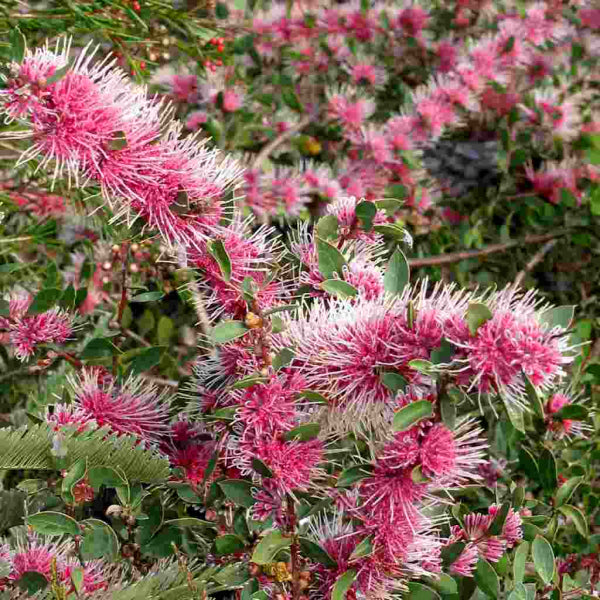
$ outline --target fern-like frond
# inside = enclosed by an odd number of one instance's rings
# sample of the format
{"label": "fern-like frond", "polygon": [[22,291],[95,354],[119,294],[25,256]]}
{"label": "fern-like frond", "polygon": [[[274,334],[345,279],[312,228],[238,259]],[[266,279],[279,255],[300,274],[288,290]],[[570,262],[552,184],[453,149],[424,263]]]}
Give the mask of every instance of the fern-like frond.
{"label": "fern-like frond", "polygon": [[138,438],[126,435],[116,436],[107,428],[101,428],[95,431],[79,433],[72,431],[58,434],[45,424],[14,429],[0,429],[0,469],[36,469],[53,470],[57,469],[57,455],[62,457],[61,468],[67,468],[81,458],[87,457],[89,467],[100,466],[108,466],[119,469],[130,480],[148,483],[163,482],[169,475],[169,466],[168,459],[155,450],[144,447]]}

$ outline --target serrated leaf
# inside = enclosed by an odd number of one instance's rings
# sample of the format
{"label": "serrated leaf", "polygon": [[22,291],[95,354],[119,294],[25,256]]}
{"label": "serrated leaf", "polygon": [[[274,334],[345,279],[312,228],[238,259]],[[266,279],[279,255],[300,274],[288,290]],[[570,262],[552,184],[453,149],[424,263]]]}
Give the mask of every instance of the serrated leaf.
{"label": "serrated leaf", "polygon": [[308,441],[317,437],[320,431],[320,425],[317,423],[310,423],[298,426],[291,430],[286,432],[282,438],[286,441],[290,441],[294,440],[303,442]]}
{"label": "serrated leaf", "polygon": [[345,258],[337,248],[328,242],[317,237],[315,241],[318,257],[318,266],[320,274],[326,279],[332,279],[335,274],[337,274],[341,277],[343,277],[343,268],[346,264]]}
{"label": "serrated leaf", "polygon": [[393,254],[386,268],[384,279],[384,288],[386,292],[392,295],[400,295],[408,284],[410,280],[410,269],[405,255],[397,248]]}
{"label": "serrated leaf", "polygon": [[244,480],[231,479],[218,482],[219,486],[227,498],[236,504],[248,508],[252,507],[257,502],[252,495],[252,489],[253,485],[249,482]]}
{"label": "serrated leaf", "polygon": [[29,516],[26,523],[39,533],[46,535],[62,535],[66,534],[73,535],[77,535],[81,533],[78,523],[72,518],[62,513],[51,511],[45,511]]}
{"label": "serrated leaf", "polygon": [[224,280],[228,282],[231,278],[232,266],[231,260],[229,256],[222,240],[214,240],[207,245],[208,251],[215,259],[222,273]]}
{"label": "serrated leaf", "polygon": [[515,582],[522,583],[525,573],[527,558],[529,554],[530,544],[526,541],[522,541],[515,552],[514,556],[513,565],[513,574]]}
{"label": "serrated leaf", "polygon": [[555,566],[555,560],[552,547],[546,539],[540,535],[537,535],[533,541],[532,548],[532,553],[534,565],[536,570],[546,585],[551,584],[554,576]]}
{"label": "serrated leaf", "polygon": [[241,321],[235,320],[226,320],[217,324],[211,331],[211,337],[216,344],[222,344],[241,337],[251,330]]}
{"label": "serrated leaf", "polygon": [[335,279],[327,279],[320,284],[320,287],[329,294],[338,298],[343,299],[352,298],[358,296],[358,289],[343,280]]}
{"label": "serrated leaf", "polygon": [[433,407],[432,403],[426,400],[421,400],[412,403],[404,407],[395,413],[393,420],[393,424],[392,428],[394,432],[406,431],[422,420],[430,418],[433,416]]}
{"label": "serrated leaf", "polygon": [[542,313],[539,318],[540,324],[546,324],[550,330],[556,327],[560,327],[564,329],[568,329],[574,317],[575,306],[566,305],[552,308]]}
{"label": "serrated leaf", "polygon": [[571,505],[566,504],[559,507],[558,510],[566,517],[570,518],[579,534],[587,540],[589,537],[589,532],[588,521],[580,509]]}
{"label": "serrated leaf", "polygon": [[299,537],[299,542],[302,554],[306,557],[312,560],[322,564],[328,568],[333,569],[337,569],[338,564],[321,546],[309,539],[304,537]]}
{"label": "serrated leaf", "polygon": [[260,565],[263,565],[274,562],[277,555],[280,551],[291,546],[292,541],[291,537],[284,536],[282,532],[278,529],[269,532],[265,537],[263,537],[255,548],[252,557],[250,561]]}
{"label": "serrated leaf", "polygon": [[357,573],[353,570],[347,570],[342,574],[338,577],[332,589],[331,594],[331,600],[346,600],[348,592],[352,586],[356,578]]}
{"label": "serrated leaf", "polygon": [[494,316],[491,311],[485,304],[479,303],[470,303],[466,313],[466,320],[470,334],[475,336],[479,328]]}
{"label": "serrated leaf", "polygon": [[295,355],[295,353],[292,349],[288,348],[284,348],[278,352],[272,361],[272,366],[276,373],[281,369],[289,365],[292,361]]}
{"label": "serrated leaf", "polygon": [[374,468],[373,465],[358,465],[356,466],[350,467],[344,470],[339,476],[336,483],[336,487],[347,487],[365,478],[372,476]]}
{"label": "serrated leaf", "polygon": [[157,301],[161,299],[165,296],[164,292],[156,291],[151,291],[153,292],[148,292],[140,294],[131,298],[130,303],[141,303]]}
{"label": "serrated leaf", "polygon": [[584,482],[584,477],[580,477],[571,478],[561,485],[558,490],[555,497],[555,506],[559,507],[568,502],[575,491],[580,484]]}
{"label": "serrated leaf", "polygon": [[499,581],[498,576],[494,569],[489,562],[481,558],[478,561],[474,576],[477,585],[484,593],[492,598],[497,598],[499,591]]}

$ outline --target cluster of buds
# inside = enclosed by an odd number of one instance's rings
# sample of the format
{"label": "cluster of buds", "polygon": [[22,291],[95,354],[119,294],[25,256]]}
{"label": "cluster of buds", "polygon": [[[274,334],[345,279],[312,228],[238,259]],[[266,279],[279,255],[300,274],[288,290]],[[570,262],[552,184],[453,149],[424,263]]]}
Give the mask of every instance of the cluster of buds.
{"label": "cluster of buds", "polygon": [[215,46],[218,52],[220,53],[224,51],[224,38],[220,37],[218,38],[214,38],[214,37],[209,40],[208,44]]}
{"label": "cluster of buds", "polygon": [[203,62],[204,67],[209,71],[214,72],[212,73],[216,72],[216,68],[223,65],[223,60],[219,58],[214,61],[214,62],[208,59]]}
{"label": "cluster of buds", "polygon": [[138,1],[136,0],[134,0],[131,5],[133,10],[137,13],[138,13],[141,11],[141,7]]}

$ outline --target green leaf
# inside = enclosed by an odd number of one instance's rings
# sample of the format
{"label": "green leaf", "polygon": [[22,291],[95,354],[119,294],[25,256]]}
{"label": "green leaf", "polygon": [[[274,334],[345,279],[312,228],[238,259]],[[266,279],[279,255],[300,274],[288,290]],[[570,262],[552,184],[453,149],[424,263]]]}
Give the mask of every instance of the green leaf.
{"label": "green leaf", "polygon": [[281,369],[289,365],[292,361],[295,355],[295,353],[292,349],[288,348],[282,348],[273,359],[272,364],[273,369],[277,372]]}
{"label": "green leaf", "polygon": [[83,585],[84,579],[84,572],[83,568],[80,567],[72,569],[70,577],[74,589],[77,595],[80,593]]}
{"label": "green leaf", "polygon": [[431,374],[433,368],[433,364],[429,361],[421,359],[414,359],[408,362],[408,367],[412,369],[427,375]]}
{"label": "green leaf", "polygon": [[292,538],[284,536],[282,532],[278,529],[275,529],[262,538],[255,548],[252,556],[251,561],[257,564],[262,565],[268,564],[274,561],[278,553],[282,550],[291,546]]}
{"label": "green leaf", "polygon": [[126,486],[127,482],[113,467],[100,466],[98,467],[93,467],[88,470],[88,479],[89,483],[96,491],[99,490],[102,485],[109,488],[113,488]]}
{"label": "green leaf", "polygon": [[534,565],[536,570],[546,585],[550,585],[554,577],[555,565],[555,560],[552,547],[546,539],[540,535],[535,537],[532,546],[532,553]]}
{"label": "green leaf", "polygon": [[501,534],[507,517],[509,513],[511,506],[509,502],[504,502],[501,506],[490,526],[488,530],[489,535],[496,536]]}
{"label": "green leaf", "polygon": [[172,519],[164,521],[163,527],[169,526],[173,526],[181,528],[192,528],[196,527],[202,529],[215,529],[217,526],[214,522],[207,521],[192,517],[183,517],[181,518]]}
{"label": "green leaf", "polygon": [[306,537],[298,537],[302,555],[331,569],[335,569],[338,567],[338,563],[319,545]]}
{"label": "green leaf", "polygon": [[393,420],[393,431],[396,432],[406,431],[423,419],[431,418],[433,415],[433,407],[432,403],[426,400],[421,400],[419,401],[413,402],[395,413]]}
{"label": "green leaf", "polygon": [[410,600],[441,600],[440,595],[432,588],[421,583],[415,582],[409,582],[408,586],[409,592],[406,597]]}
{"label": "green leaf", "polygon": [[466,321],[471,335],[475,336],[480,326],[481,326],[493,317],[491,310],[484,304],[480,303],[470,303],[466,315]]}
{"label": "green leaf", "polygon": [[28,516],[27,524],[39,533],[46,535],[65,535],[63,534],[77,535],[81,533],[78,523],[72,518],[62,513],[51,511],[47,511]]}
{"label": "green leaf", "polygon": [[110,357],[119,352],[118,348],[107,338],[94,338],[85,347],[80,357],[82,360],[86,360]]}
{"label": "green leaf", "polygon": [[535,481],[538,481],[540,477],[538,463],[530,452],[526,448],[521,447],[519,454],[519,464],[520,468],[527,474],[529,478]]}
{"label": "green leaf", "polygon": [[530,544],[526,541],[522,541],[515,552],[514,556],[513,567],[513,573],[515,582],[522,583],[525,573],[527,558],[529,554]]}
{"label": "green leaf", "polygon": [[215,554],[219,556],[243,552],[245,548],[245,543],[241,538],[233,534],[226,534],[215,538],[214,544]]}
{"label": "green leaf", "polygon": [[158,322],[157,329],[157,339],[159,346],[168,346],[175,330],[175,326],[173,320],[166,316],[161,316]]}
{"label": "green leaf", "polygon": [[339,476],[335,487],[348,487],[360,480],[372,476],[374,468],[374,465],[358,465],[345,469]]}
{"label": "green leaf", "polygon": [[478,587],[487,595],[493,598],[497,598],[499,591],[499,581],[498,576],[494,569],[489,562],[481,558],[478,561],[474,577]]}
{"label": "green leaf", "polygon": [[406,230],[402,226],[394,224],[378,224],[373,227],[375,232],[396,240],[396,241],[405,242],[406,240]]}
{"label": "green leaf", "polygon": [[322,404],[327,404],[329,403],[326,397],[319,393],[311,390],[304,390],[299,393],[298,398],[305,398],[310,401],[315,403]]}
{"label": "green leaf", "polygon": [[537,536],[542,534],[542,531],[536,526],[530,523],[524,523],[522,527],[523,533],[523,539],[529,541],[533,541]]}
{"label": "green leaf", "polygon": [[61,494],[66,502],[73,503],[74,499],[72,493],[72,487],[84,478],[87,470],[87,460],[85,457],[76,461],[67,472],[62,481],[62,490]]}
{"label": "green leaf", "polygon": [[524,585],[520,582],[515,582],[514,588],[508,595],[507,600],[528,600],[527,590]]}
{"label": "green leaf", "polygon": [[227,498],[236,504],[248,508],[252,507],[256,502],[252,495],[251,491],[253,486],[250,482],[242,480],[232,479],[218,482],[218,484]]}
{"label": "green leaf", "polygon": [[25,265],[21,263],[5,263],[7,264],[0,265],[0,273],[11,273],[16,271],[22,268],[24,268]]}
{"label": "green leaf", "polygon": [[545,448],[540,455],[539,465],[540,481],[545,490],[552,491],[556,489],[558,484],[557,471],[557,466],[556,461],[551,451]]}
{"label": "green leaf", "polygon": [[525,497],[525,489],[521,484],[515,487],[513,494],[513,505],[515,509],[520,509],[523,504]]}
{"label": "green leaf", "polygon": [[587,540],[589,537],[589,529],[587,519],[579,508],[566,504],[559,507],[558,510],[565,516],[571,519],[579,534]]}
{"label": "green leaf", "polygon": [[75,304],[76,292],[72,284],[68,284],[70,285],[65,289],[60,298],[59,303],[60,308],[71,311],[75,308]]}
{"label": "green leaf", "polygon": [[352,586],[356,578],[357,572],[353,570],[347,570],[342,574],[338,577],[332,589],[331,594],[331,600],[346,600],[348,592]]}
{"label": "green leaf", "polygon": [[390,372],[383,372],[380,376],[381,381],[386,388],[393,392],[397,392],[405,390],[408,384],[407,380],[403,376],[398,373]]}
{"label": "green leaf", "polygon": [[357,545],[348,559],[350,562],[364,557],[369,556],[373,553],[373,549],[372,540],[373,536],[369,536],[364,539]]}
{"label": "green leaf", "polygon": [[26,313],[32,315],[44,313],[54,307],[57,303],[62,294],[61,290],[54,288],[48,288],[40,291],[34,298]]}
{"label": "green leaf", "polygon": [[504,405],[510,421],[513,426],[516,430],[520,432],[525,433],[525,428],[523,411],[517,406],[508,398],[503,395],[502,394],[501,398]]}
{"label": "green leaf", "polygon": [[294,440],[303,442],[308,441],[317,437],[320,431],[320,425],[317,423],[310,423],[298,426],[291,430],[286,432],[282,438],[286,441],[290,441]]}
{"label": "green leaf", "polygon": [[284,88],[281,92],[282,99],[287,106],[291,109],[297,112],[303,112],[303,106],[294,90],[289,88]]}
{"label": "green leaf", "polygon": [[250,330],[242,321],[232,320],[225,320],[216,325],[211,332],[211,337],[216,344],[222,344],[244,336]]}
{"label": "green leaf", "polygon": [[[385,198],[374,202],[378,210],[384,210],[390,215],[398,211],[404,206],[404,202],[395,198]],[[403,193],[403,197],[407,194]],[[403,185],[399,187],[404,187]]]}
{"label": "green leaf", "polygon": [[387,266],[384,278],[384,288],[386,292],[392,295],[400,295],[408,284],[410,279],[410,270],[406,256],[397,248],[393,254]]}
{"label": "green leaf", "polygon": [[575,491],[580,484],[584,482],[584,477],[579,476],[571,478],[564,483],[559,487],[555,497],[555,506],[559,507],[568,502]]}
{"label": "green leaf", "polygon": [[[298,304],[292,304],[288,305],[277,306],[272,308],[264,311],[263,314],[264,317],[280,312],[292,312],[298,309],[300,305]],[[271,321],[274,322],[274,320]]]}
{"label": "green leaf", "polygon": [[583,406],[579,404],[571,404],[563,406],[557,413],[556,412],[553,416],[554,419],[565,420],[573,420],[582,421],[587,419],[589,415],[588,410]]}
{"label": "green leaf", "polygon": [[454,351],[454,347],[449,341],[444,338],[442,338],[440,346],[432,350],[430,357],[432,364],[437,365],[442,364],[446,364],[451,362]]}
{"label": "green leaf", "polygon": [[215,259],[220,269],[225,281],[229,282],[231,278],[232,267],[231,260],[229,256],[222,240],[214,240],[207,245],[207,250]]}
{"label": "green leaf", "polygon": [[256,374],[252,374],[237,381],[231,385],[231,389],[245,389],[249,387],[267,382],[268,378]]}
{"label": "green leaf", "polygon": [[316,240],[316,245],[318,256],[318,266],[320,274],[326,279],[332,279],[336,273],[341,277],[343,277],[343,268],[346,264],[345,258],[337,248],[328,242],[317,237]]}
{"label": "green leaf", "polygon": [[455,426],[456,422],[457,408],[453,398],[447,393],[442,396],[440,403],[440,413],[442,421],[448,429],[453,430]]}
{"label": "green leaf", "polygon": [[18,63],[22,63],[25,53],[26,45],[26,41],[25,37],[20,31],[19,27],[12,27],[9,33],[10,55],[12,61]]}
{"label": "green leaf", "polygon": [[142,303],[151,302],[159,300],[165,296],[164,292],[156,291],[151,292],[146,292],[133,297],[130,301],[132,303]]}
{"label": "green leaf", "polygon": [[549,330],[555,327],[560,327],[564,329],[568,329],[574,317],[575,306],[566,305],[564,306],[555,307],[543,312],[540,316],[540,324],[546,324]]}
{"label": "green leaf", "polygon": [[44,589],[48,586],[49,582],[43,574],[37,571],[25,571],[17,582],[19,589],[26,592],[30,597],[39,591]]}
{"label": "green leaf", "polygon": [[361,223],[361,227],[364,231],[369,232],[373,229],[373,221],[377,213],[377,209],[376,205],[372,202],[368,201],[362,201],[357,204],[355,209],[355,213],[357,218]]}
{"label": "green leaf", "polygon": [[164,347],[155,346],[155,347],[146,348],[139,354],[135,357],[131,363],[130,370],[130,374],[136,375],[152,368],[160,363],[162,351],[164,350]]}
{"label": "green leaf", "polygon": [[226,4],[219,2],[215,5],[215,16],[219,19],[227,19],[229,15],[229,10]]}
{"label": "green leaf", "polygon": [[115,560],[118,555],[120,546],[118,538],[112,527],[103,521],[93,518],[82,521],[81,524],[84,528],[83,538],[80,546],[83,560],[92,560],[102,558],[110,560]]}
{"label": "green leaf", "polygon": [[318,220],[316,227],[315,226],[316,233],[321,239],[326,240],[333,240],[337,239],[338,235],[338,231],[339,223],[338,218],[334,215],[326,215]]}
{"label": "green leaf", "polygon": [[358,289],[343,280],[335,279],[327,279],[320,284],[320,287],[329,294],[338,298],[343,299],[355,297],[358,295]]}
{"label": "green leaf", "polygon": [[543,404],[540,398],[536,388],[530,380],[528,376],[522,371],[522,375],[525,381],[525,388],[527,396],[534,411],[536,415],[537,415],[543,419],[545,417]]}
{"label": "green leaf", "polygon": [[268,478],[273,478],[273,473],[264,462],[257,458],[252,458],[252,468],[258,473],[262,476]]}
{"label": "green leaf", "polygon": [[450,567],[458,558],[466,547],[466,543],[458,541],[443,547],[441,551],[441,558],[443,566],[446,568]]}

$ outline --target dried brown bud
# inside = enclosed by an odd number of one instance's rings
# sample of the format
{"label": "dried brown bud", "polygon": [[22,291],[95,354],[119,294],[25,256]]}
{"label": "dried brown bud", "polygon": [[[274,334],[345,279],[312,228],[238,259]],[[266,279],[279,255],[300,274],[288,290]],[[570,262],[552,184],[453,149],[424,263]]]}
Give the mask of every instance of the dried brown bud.
{"label": "dried brown bud", "polygon": [[112,505],[107,508],[105,515],[110,517],[112,516],[116,517],[120,517],[123,511],[123,507],[119,505]]}

